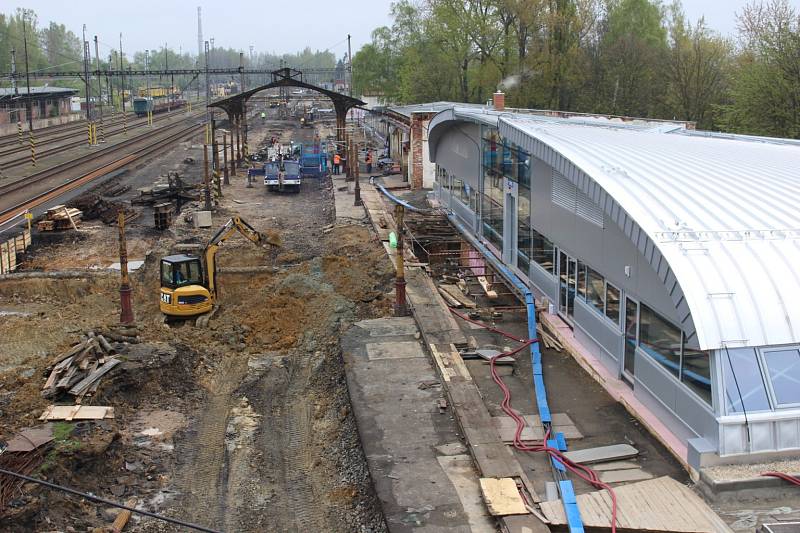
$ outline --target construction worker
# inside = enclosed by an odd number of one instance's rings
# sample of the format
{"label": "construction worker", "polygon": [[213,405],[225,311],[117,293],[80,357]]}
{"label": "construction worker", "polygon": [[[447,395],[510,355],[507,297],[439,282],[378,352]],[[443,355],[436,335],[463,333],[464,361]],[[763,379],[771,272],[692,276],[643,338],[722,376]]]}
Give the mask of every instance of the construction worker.
{"label": "construction worker", "polygon": [[338,152],[334,154],[333,160],[333,164],[334,174],[338,175],[340,174],[340,170],[341,158]]}
{"label": "construction worker", "polygon": [[263,110],[260,114],[261,120],[262,120],[262,124],[265,123],[266,115],[266,114]]}

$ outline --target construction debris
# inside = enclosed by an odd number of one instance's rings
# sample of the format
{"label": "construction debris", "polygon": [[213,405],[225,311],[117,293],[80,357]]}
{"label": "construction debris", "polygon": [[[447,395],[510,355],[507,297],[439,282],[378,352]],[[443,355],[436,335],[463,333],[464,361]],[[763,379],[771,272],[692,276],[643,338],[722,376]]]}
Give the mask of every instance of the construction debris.
{"label": "construction debris", "polygon": [[48,424],[26,429],[22,431],[17,435],[8,441],[4,452],[29,452],[53,440],[53,435],[52,426]]}
{"label": "construction debris", "polygon": [[90,331],[85,339],[55,360],[50,374],[42,390],[42,396],[46,398],[52,398],[63,392],[67,392],[75,397],[78,404],[86,394],[93,394],[99,386],[101,379],[117,365],[121,362],[115,355],[116,351],[107,338],[117,342],[138,342],[138,338],[108,331],[104,335]]}
{"label": "construction debris", "polygon": [[82,211],[83,218],[88,219],[100,219],[104,224],[113,225],[117,223],[119,211],[123,211],[127,222],[133,220],[141,214],[136,210],[125,205],[119,202],[105,200],[100,196],[96,194],[85,194],[74,200],[73,204]]}
{"label": "construction debris", "polygon": [[72,229],[76,229],[80,223],[82,218],[82,211],[74,208],[68,208],[64,205],[57,205],[47,210],[43,219],[37,222],[37,229],[40,231],[48,231]]}
{"label": "construction debris", "polygon": [[443,291],[449,295],[452,299],[456,301],[462,306],[469,309],[474,309],[478,307],[475,301],[467,297],[465,293],[460,289],[459,285],[445,284],[440,285],[440,292]]}

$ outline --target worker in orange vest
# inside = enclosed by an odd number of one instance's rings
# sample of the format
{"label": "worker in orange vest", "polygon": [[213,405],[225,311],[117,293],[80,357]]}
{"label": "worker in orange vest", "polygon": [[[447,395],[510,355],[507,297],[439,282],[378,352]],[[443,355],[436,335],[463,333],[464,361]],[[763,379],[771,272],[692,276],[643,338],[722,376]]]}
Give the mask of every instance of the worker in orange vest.
{"label": "worker in orange vest", "polygon": [[340,154],[336,153],[333,158],[333,166],[334,174],[338,175],[339,173],[340,175],[340,167],[341,161]]}

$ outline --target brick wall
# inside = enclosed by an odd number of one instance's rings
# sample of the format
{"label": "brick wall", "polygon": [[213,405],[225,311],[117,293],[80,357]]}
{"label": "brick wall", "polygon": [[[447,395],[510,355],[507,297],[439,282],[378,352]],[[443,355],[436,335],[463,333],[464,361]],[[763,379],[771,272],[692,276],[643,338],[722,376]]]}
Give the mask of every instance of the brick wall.
{"label": "brick wall", "polygon": [[424,157],[423,144],[424,139],[426,139],[425,130],[428,124],[435,113],[426,112],[422,113],[411,113],[410,157],[410,172],[409,179],[411,190],[423,188],[423,159]]}

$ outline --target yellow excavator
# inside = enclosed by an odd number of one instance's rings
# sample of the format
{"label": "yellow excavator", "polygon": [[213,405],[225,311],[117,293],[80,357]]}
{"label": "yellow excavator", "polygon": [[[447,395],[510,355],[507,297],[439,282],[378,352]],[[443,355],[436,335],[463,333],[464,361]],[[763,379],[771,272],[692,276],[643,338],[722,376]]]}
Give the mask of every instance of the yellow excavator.
{"label": "yellow excavator", "polygon": [[160,296],[160,311],[169,317],[189,318],[206,314],[214,310],[217,298],[216,255],[221,245],[237,231],[255,244],[281,245],[278,239],[264,236],[238,216],[234,216],[218,230],[205,246],[202,258],[197,256],[182,254],[166,256],[161,259],[160,270],[161,283]]}

